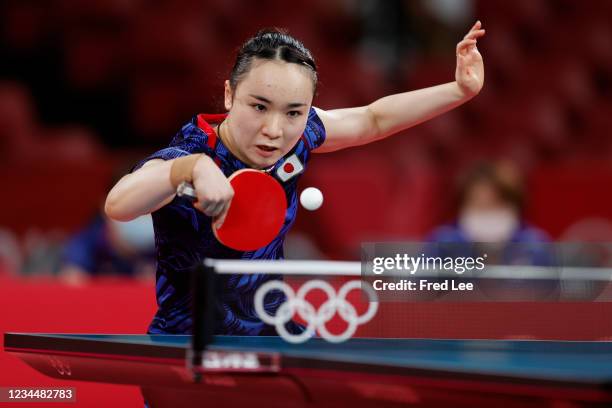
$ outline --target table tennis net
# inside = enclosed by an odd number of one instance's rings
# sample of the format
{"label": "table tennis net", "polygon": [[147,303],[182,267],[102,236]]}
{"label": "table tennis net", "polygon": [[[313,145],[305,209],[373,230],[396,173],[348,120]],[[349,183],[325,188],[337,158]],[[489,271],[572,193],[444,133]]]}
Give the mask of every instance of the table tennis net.
{"label": "table tennis net", "polygon": [[[490,265],[484,270],[459,275],[447,270],[418,270],[412,274],[396,271],[380,275],[372,274],[367,263],[328,261],[216,261],[211,262],[216,274],[273,274],[282,276],[282,281],[268,287],[263,297],[276,290],[288,290],[291,294],[288,298],[299,299],[290,307],[279,308],[278,313],[284,317],[290,313],[292,320],[307,326],[309,318],[319,317],[313,328],[314,335],[325,337],[325,333],[337,338],[348,331],[354,337],[399,338],[589,340],[612,340],[612,268],[605,266],[574,266]],[[370,298],[373,291],[376,297],[376,310],[368,319],[360,318],[357,324],[349,322],[351,314],[361,317],[371,312]],[[380,278],[389,284],[404,284],[403,289],[381,290]],[[406,289],[406,281],[415,282],[416,291]],[[429,289],[418,290],[422,279],[429,284]],[[465,290],[467,283],[472,283],[473,290]],[[462,283],[464,290],[457,290]]]}

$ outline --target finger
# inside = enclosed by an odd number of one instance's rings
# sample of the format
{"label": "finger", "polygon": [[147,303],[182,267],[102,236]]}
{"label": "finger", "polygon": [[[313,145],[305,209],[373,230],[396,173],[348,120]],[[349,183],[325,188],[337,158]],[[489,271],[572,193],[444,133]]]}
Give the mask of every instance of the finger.
{"label": "finger", "polygon": [[466,57],[462,55],[458,54],[457,57],[457,67],[462,73],[462,71],[467,63],[466,62]]}
{"label": "finger", "polygon": [[485,32],[485,30],[484,29],[481,29],[477,30],[471,31],[464,36],[464,39],[475,39],[484,36]]}
{"label": "finger", "polygon": [[213,217],[217,217],[222,211],[225,207],[226,203],[222,201],[219,202],[218,201],[214,207],[210,209],[210,216]]}
{"label": "finger", "polygon": [[462,55],[466,53],[468,51],[469,47],[474,46],[477,42],[476,40],[470,39],[465,39],[467,40],[463,40],[457,44],[457,49],[456,47],[457,55]]}
{"label": "finger", "polygon": [[194,208],[195,208],[199,211],[204,213],[204,209],[201,202],[199,201],[194,201],[192,204]]}
{"label": "finger", "polygon": [[225,221],[225,219],[229,211],[230,206],[231,204],[231,200],[229,203],[228,201],[215,221],[215,225],[217,229],[221,227]]}
{"label": "finger", "polygon": [[470,28],[465,36],[466,37],[472,32],[480,28],[479,21],[476,21],[472,27]]}
{"label": "finger", "polygon": [[223,206],[226,204],[222,201],[215,201],[214,203],[210,205],[207,209],[206,214],[211,217],[216,217],[220,213],[223,208]]}
{"label": "finger", "polygon": [[198,202],[199,206],[199,208],[205,215],[209,216],[213,216],[215,209],[220,201],[212,200],[210,201],[202,201]]}
{"label": "finger", "polygon": [[481,30],[477,30],[470,33],[466,37],[466,38],[475,39],[482,37],[487,32],[483,29],[479,29]]}
{"label": "finger", "polygon": [[468,48],[467,52],[470,53],[478,53],[478,49],[476,44],[472,45],[471,44]]}
{"label": "finger", "polygon": [[458,45],[459,46],[463,47],[469,45],[473,45],[477,43],[477,40],[475,39],[467,38],[469,39],[465,39],[459,42]]}
{"label": "finger", "polygon": [[473,32],[481,29],[482,25],[480,21],[478,20],[468,31],[468,32],[464,37],[464,38],[471,34]]}
{"label": "finger", "polygon": [[206,215],[210,215],[207,213],[207,209],[209,205],[208,203],[201,201],[197,201],[193,203],[193,206],[198,210]]}

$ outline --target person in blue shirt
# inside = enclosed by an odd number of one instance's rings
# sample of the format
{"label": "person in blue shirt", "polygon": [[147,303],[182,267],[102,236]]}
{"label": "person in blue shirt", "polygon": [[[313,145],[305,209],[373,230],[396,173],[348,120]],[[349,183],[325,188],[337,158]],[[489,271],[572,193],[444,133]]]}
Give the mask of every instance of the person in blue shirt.
{"label": "person in blue shirt", "polygon": [[[485,266],[507,266],[508,273],[517,273],[520,271],[511,267],[554,267],[559,266],[557,255],[546,232],[526,222],[523,215],[525,198],[522,181],[517,168],[509,162],[481,162],[470,169],[461,181],[458,192],[456,221],[438,227],[429,235],[428,255],[455,258],[477,258],[486,254]],[[555,300],[559,294],[559,284],[555,281],[533,280],[516,278],[511,280],[485,280],[477,284],[480,293],[496,301],[516,301]],[[487,270],[475,273],[486,276]]]}
{"label": "person in blue shirt", "polygon": [[[544,231],[528,223],[524,218],[524,207],[526,199],[521,176],[516,166],[509,162],[498,162],[481,162],[468,169],[461,179],[458,186],[454,221],[435,228],[428,237],[425,251],[427,255],[445,258],[463,259],[485,257],[483,263],[486,267],[483,271],[475,270],[474,276],[487,276],[487,266],[507,267],[507,273],[520,273],[520,267],[559,267],[559,259],[548,234]],[[522,279],[518,277],[510,280],[485,279],[476,284],[478,296],[484,295],[487,299],[497,301],[556,301],[559,295],[559,283],[554,280],[540,280]]]}
{"label": "person in blue shirt", "polygon": [[68,239],[64,246],[62,254],[62,263],[59,273],[60,278],[71,283],[77,283],[93,276],[102,276],[115,275],[146,279],[153,273],[154,265],[154,248],[153,229],[150,216],[143,216],[126,223],[110,220],[102,214],[98,214],[86,226]]}
{"label": "person in blue shirt", "polygon": [[538,242],[544,239],[545,233],[527,224],[523,219],[524,208],[526,199],[522,179],[518,169],[513,163],[504,161],[493,162],[483,161],[473,166],[461,177],[458,188],[457,195],[456,223],[451,228],[445,227],[439,228],[437,232],[443,240],[445,236],[450,240],[463,241],[502,243],[511,242]]}
{"label": "person in blue shirt", "polygon": [[[326,111],[312,106],[317,84],[317,66],[309,50],[298,40],[279,30],[262,30],[242,45],[228,79],[225,83],[224,103],[227,114],[196,115],[175,135],[169,146],[144,159],[115,185],[108,195],[105,206],[106,214],[114,220],[127,221],[144,214],[152,213],[155,233],[158,266],[156,288],[159,309],[149,328],[149,333],[187,334],[192,331],[188,272],[193,265],[205,258],[262,259],[283,259],[283,239],[295,220],[297,205],[297,184],[313,153],[324,153],[380,140],[445,112],[466,102],[479,93],[484,83],[483,59],[476,47],[477,39],[485,35],[480,22],[476,22],[457,47],[456,81],[424,89],[387,96],[365,106]],[[214,237],[211,226],[222,224],[234,194],[227,177],[243,168],[260,169],[275,177],[283,186],[289,204],[284,225],[276,239],[257,251],[241,252],[224,247]],[[254,291],[266,280],[279,277],[258,275],[229,275],[218,286],[216,334],[249,335],[275,334],[274,329],[263,323],[256,315],[253,305]],[[176,195],[176,186],[185,180],[194,184],[198,200],[192,203]],[[272,314],[285,298],[280,295],[266,297],[266,309]]]}

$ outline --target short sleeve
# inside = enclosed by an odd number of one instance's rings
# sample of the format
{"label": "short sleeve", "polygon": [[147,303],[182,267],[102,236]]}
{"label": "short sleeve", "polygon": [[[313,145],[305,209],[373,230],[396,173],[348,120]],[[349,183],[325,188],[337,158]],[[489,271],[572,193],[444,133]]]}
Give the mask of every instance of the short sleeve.
{"label": "short sleeve", "polygon": [[214,156],[214,151],[208,144],[209,137],[206,132],[197,126],[197,117],[194,117],[190,122],[183,126],[179,132],[174,136],[169,146],[154,153],[139,162],[132,168],[132,172],[138,170],[147,162],[154,159],[170,160],[191,154],[202,153],[206,154],[210,156]]}
{"label": "short sleeve", "polygon": [[324,126],[320,118],[313,107],[311,107],[309,113],[304,134],[305,139],[307,143],[309,150],[313,150],[321,146],[325,140],[326,134]]}

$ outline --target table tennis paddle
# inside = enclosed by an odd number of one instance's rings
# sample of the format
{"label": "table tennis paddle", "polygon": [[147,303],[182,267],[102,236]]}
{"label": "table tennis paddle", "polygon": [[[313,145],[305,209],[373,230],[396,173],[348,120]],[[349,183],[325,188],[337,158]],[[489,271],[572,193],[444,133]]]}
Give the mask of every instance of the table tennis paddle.
{"label": "table tennis paddle", "polygon": [[[215,236],[221,243],[230,248],[242,251],[256,250],[270,243],[278,234],[284,222],[287,208],[287,203],[284,189],[273,177],[262,171],[251,169],[242,169],[232,174],[228,179],[234,191],[234,196],[231,201],[229,209],[223,225],[217,229],[213,224],[213,232]],[[193,201],[197,200],[195,190],[191,184],[184,182],[177,189],[177,195],[189,198]]]}

